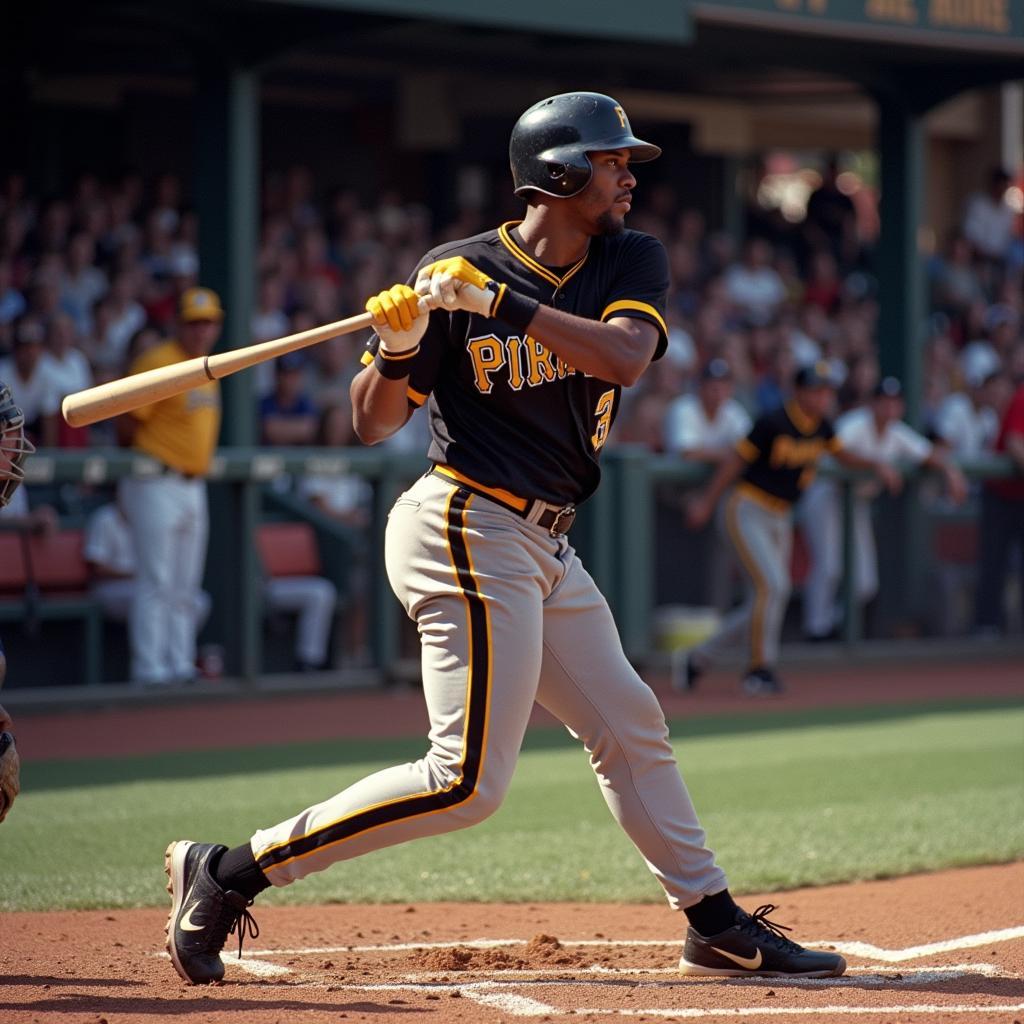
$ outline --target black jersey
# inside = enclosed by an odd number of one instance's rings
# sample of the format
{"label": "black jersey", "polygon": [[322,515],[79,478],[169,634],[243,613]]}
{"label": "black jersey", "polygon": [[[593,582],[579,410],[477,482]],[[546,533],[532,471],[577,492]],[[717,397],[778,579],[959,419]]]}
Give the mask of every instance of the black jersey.
{"label": "black jersey", "polygon": [[[530,500],[540,499],[553,504],[579,503],[594,492],[600,477],[598,457],[619,408],[620,386],[575,370],[527,333],[492,319],[461,311],[434,310],[410,372],[408,398],[416,406],[428,401],[431,437],[430,460],[446,465],[472,481]],[[497,281],[522,294],[570,314],[598,321],[623,316],[645,319],[658,327],[659,339],[654,358],[661,358],[668,341],[664,316],[669,273],[664,248],[655,238],[635,231],[592,238],[586,256],[570,268],[551,269],[540,264],[523,249],[512,223],[473,237],[441,245],[425,255],[416,269],[447,257],[461,256]],[[362,362],[369,363],[380,341],[374,335]]]}
{"label": "black jersey", "polygon": [[810,419],[793,401],[758,418],[748,435],[737,443],[737,452],[749,463],[741,476],[742,481],[784,505],[792,504],[814,477],[818,460],[824,452],[835,452],[841,446],[830,421]]}

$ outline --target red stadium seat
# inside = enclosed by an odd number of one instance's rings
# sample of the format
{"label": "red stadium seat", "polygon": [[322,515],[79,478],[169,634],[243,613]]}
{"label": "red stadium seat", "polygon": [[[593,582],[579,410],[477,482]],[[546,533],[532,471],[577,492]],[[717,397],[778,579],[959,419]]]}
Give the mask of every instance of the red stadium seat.
{"label": "red stadium seat", "polygon": [[266,573],[271,577],[310,576],[323,574],[315,532],[310,524],[303,522],[262,523],[257,529],[257,548]]}
{"label": "red stadium seat", "polygon": [[87,591],[89,582],[89,572],[83,553],[83,531],[79,529],[66,529],[47,535],[32,535],[29,545],[29,574],[42,592],[66,592]]}

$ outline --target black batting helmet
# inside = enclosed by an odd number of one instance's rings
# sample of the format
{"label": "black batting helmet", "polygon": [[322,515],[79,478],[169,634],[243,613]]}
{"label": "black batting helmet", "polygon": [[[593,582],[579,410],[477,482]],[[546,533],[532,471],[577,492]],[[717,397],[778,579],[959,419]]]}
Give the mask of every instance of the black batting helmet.
{"label": "black batting helmet", "polygon": [[612,97],[592,92],[573,92],[554,96],[536,103],[521,116],[513,129],[510,142],[510,160],[515,192],[518,196],[529,190],[560,198],[575,196],[586,187],[593,173],[588,153],[607,150],[630,149],[632,162],[647,162],[659,156],[661,149],[634,136],[623,107]]}
{"label": "black batting helmet", "polygon": [[24,416],[22,410],[14,401],[10,388],[4,383],[0,381],[0,508],[6,506],[15,491],[24,478],[24,462],[35,449],[24,433]]}

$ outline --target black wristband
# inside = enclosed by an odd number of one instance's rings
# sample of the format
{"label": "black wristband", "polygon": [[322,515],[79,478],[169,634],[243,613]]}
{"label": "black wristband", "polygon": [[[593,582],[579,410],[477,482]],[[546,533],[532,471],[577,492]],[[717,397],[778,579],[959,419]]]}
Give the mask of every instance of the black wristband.
{"label": "black wristband", "polygon": [[415,356],[419,353],[419,344],[409,351],[395,354],[389,353],[380,345],[374,359],[374,366],[383,377],[390,380],[399,380],[409,376]]}
{"label": "black wristband", "polygon": [[528,327],[540,305],[539,301],[522,295],[514,291],[506,286],[499,298],[491,315],[512,327],[525,331]]}

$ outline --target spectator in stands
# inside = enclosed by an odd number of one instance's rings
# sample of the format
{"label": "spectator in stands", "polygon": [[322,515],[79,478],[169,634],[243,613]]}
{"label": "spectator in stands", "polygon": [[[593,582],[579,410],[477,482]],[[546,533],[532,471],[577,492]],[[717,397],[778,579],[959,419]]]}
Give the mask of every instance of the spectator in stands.
{"label": "spectator in stands", "polygon": [[13,286],[13,267],[10,259],[0,256],[0,325],[5,325],[11,323],[23,314],[27,308],[27,304],[23,295]]}
{"label": "spectator in stands", "polygon": [[786,297],[786,288],[780,276],[771,264],[772,250],[767,242],[759,238],[751,238],[745,244],[743,250],[743,260],[728,267],[724,276],[726,297],[738,315],[752,321],[764,323],[770,320]]}
{"label": "spectator in stands", "polygon": [[57,442],[57,417],[60,403],[54,381],[49,374],[43,361],[45,330],[42,322],[27,314],[15,324],[12,356],[0,362],[0,378],[9,384],[15,401],[22,409],[25,420],[25,431],[34,444],[52,446]]}
{"label": "spectator in stands", "polygon": [[975,603],[975,622],[977,630],[983,634],[994,634],[1006,628],[1005,613],[1006,583],[1013,556],[1017,560],[1020,596],[1024,597],[1024,383],[1020,383],[1002,418],[994,450],[1009,457],[1018,475],[1015,479],[985,481],[981,496],[979,571]]}
{"label": "spectator in stands", "polygon": [[[70,315],[65,313],[58,313],[50,321],[46,331],[46,351],[42,358],[43,371],[47,374],[59,404],[65,396],[92,386],[93,381],[92,374],[86,355],[76,346],[75,324]],[[88,427],[78,428],[70,427],[61,416],[56,416],[57,432],[56,443],[63,447],[86,447],[89,443],[90,434]]]}
{"label": "spectator in stands", "polygon": [[752,423],[748,414],[733,396],[734,385],[732,371],[725,359],[717,357],[710,360],[701,371],[699,388],[697,394],[682,395],[671,403],[665,417],[665,451],[690,460],[716,464],[733,450],[737,441],[748,433]]}
{"label": "spectator in stands", "polygon": [[114,279],[109,295],[98,304],[103,311],[102,317],[97,317],[97,326],[102,332],[95,337],[94,360],[102,366],[123,367],[130,338],[146,324],[147,317],[144,309],[138,300],[139,288],[139,271],[135,269],[120,272]]}
{"label": "spectator in stands", "polygon": [[1012,180],[1005,170],[997,167],[989,171],[986,190],[975,193],[969,197],[964,211],[963,234],[972,246],[985,284],[991,297],[1002,278],[1013,235],[1015,213],[1006,201],[1006,195]]}
{"label": "spectator in stands", "polygon": [[[161,470],[154,477],[126,477],[120,482],[119,501],[129,524],[138,563],[138,599],[131,608],[130,631],[133,681],[140,685],[164,686],[193,680],[196,675],[196,606],[205,563],[209,523],[205,479],[215,449],[220,422],[219,383],[213,381],[185,393],[144,407],[121,418],[125,442],[156,460]],[[133,373],[170,365],[211,352],[219,335],[223,314],[218,296],[206,288],[194,288],[183,294],[179,310],[179,337],[150,348],[130,367]]]}
{"label": "spectator in stands", "polygon": [[[89,568],[91,577],[90,592],[100,605],[107,617],[120,622],[128,622],[134,604],[138,599],[138,586],[136,581],[137,563],[131,529],[125,515],[117,502],[109,502],[94,510],[86,525],[83,544],[83,556]],[[196,604],[194,612],[197,631],[201,629],[209,616],[212,600],[206,591],[199,589],[193,593]]]}
{"label": "spectator in stands", "polygon": [[271,445],[306,445],[314,443],[318,428],[318,416],[305,384],[306,358],[301,351],[284,354],[275,360],[275,383],[274,390],[262,398],[259,411],[263,443]]}
{"label": "spectator in stands", "polygon": [[832,253],[839,267],[845,271],[856,265],[858,254],[858,243],[856,227],[856,209],[851,197],[839,188],[839,160],[833,155],[826,162],[821,183],[812,193],[808,200],[804,225],[805,240],[812,251],[823,247]]}
{"label": "spectator in stands", "polygon": [[[930,467],[942,472],[950,498],[959,505],[967,495],[967,484],[960,470],[934,445],[904,422],[905,405],[900,381],[890,376],[877,383],[870,404],[850,410],[836,420],[836,435],[844,449],[866,459],[885,462],[900,470],[905,465]],[[811,641],[830,640],[841,618],[835,601],[843,566],[842,516],[839,488],[832,479],[815,479],[801,500],[801,521],[812,559],[804,589],[803,626],[805,637]],[[861,605],[871,601],[879,589],[877,557],[870,505],[880,492],[879,482],[870,479],[856,486],[853,527],[855,598]]]}
{"label": "spectator in stands", "polygon": [[841,286],[836,259],[831,250],[819,249],[812,253],[808,278],[803,293],[803,304],[819,306],[827,315],[834,312],[839,304],[841,293]]}
{"label": "spectator in stands", "polygon": [[96,247],[93,237],[83,232],[79,232],[72,236],[68,249],[66,266],[60,282],[60,307],[72,317],[78,335],[86,336],[92,328],[92,311],[95,304],[108,291],[108,281],[105,273],[95,265]]}
{"label": "spectator in stands", "polygon": [[990,449],[998,433],[999,416],[992,406],[993,392],[998,389],[999,370],[994,370],[988,373],[970,368],[966,378],[966,391],[956,391],[946,396],[937,409],[934,426],[937,436],[950,446],[952,453],[960,460],[977,458]]}
{"label": "spectator in stands", "polygon": [[960,230],[951,232],[944,256],[934,261],[931,274],[931,304],[933,309],[959,321],[963,320],[972,305],[985,302],[985,293],[976,269],[973,264],[971,243]]}
{"label": "spectator in stands", "polygon": [[798,366],[791,345],[783,343],[774,348],[767,372],[762,375],[758,384],[756,394],[757,413],[763,414],[782,407],[788,400],[792,391],[792,382]]}

